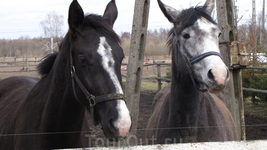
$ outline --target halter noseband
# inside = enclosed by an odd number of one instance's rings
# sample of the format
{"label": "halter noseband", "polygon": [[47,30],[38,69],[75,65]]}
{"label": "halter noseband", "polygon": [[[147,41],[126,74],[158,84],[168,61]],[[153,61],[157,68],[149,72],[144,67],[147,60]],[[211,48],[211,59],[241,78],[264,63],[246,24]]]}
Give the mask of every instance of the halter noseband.
{"label": "halter noseband", "polygon": [[214,55],[219,56],[222,60],[222,55],[220,53],[212,51],[213,52],[207,52],[200,55],[192,58],[189,61],[186,57],[180,50],[178,50],[180,53],[182,57],[186,63],[187,67],[189,68],[190,76],[194,86],[198,88],[201,92],[206,92],[209,90],[207,89],[202,89],[199,84],[199,83],[196,82],[193,76],[193,74],[191,66],[195,63],[196,63],[209,56]]}
{"label": "halter noseband", "polygon": [[76,72],[74,64],[73,63],[72,52],[70,49],[70,60],[71,76],[72,88],[74,95],[76,99],[79,103],[83,104],[78,98],[75,89],[74,79],[75,80],[79,87],[82,91],[86,97],[89,102],[90,106],[90,109],[86,106],[85,107],[90,110],[90,111],[93,117],[94,117],[94,107],[96,104],[108,101],[116,100],[119,99],[125,101],[125,95],[123,94],[113,93],[104,95],[96,96],[95,96],[92,94],[86,89],[81,81],[77,75]]}

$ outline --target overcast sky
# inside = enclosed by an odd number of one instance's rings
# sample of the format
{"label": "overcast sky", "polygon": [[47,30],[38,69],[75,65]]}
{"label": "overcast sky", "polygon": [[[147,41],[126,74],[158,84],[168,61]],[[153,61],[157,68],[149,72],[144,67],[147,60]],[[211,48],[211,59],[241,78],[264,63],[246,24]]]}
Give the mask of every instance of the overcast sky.
{"label": "overcast sky", "polygon": [[[16,39],[22,36],[29,36],[30,38],[43,36],[43,32],[39,22],[43,21],[48,13],[54,11],[59,15],[64,15],[64,33],[66,33],[68,29],[67,19],[68,15],[68,10],[71,0],[1,0],[0,11],[0,39]],[[123,31],[127,32],[131,32],[131,28],[133,16],[134,8],[134,0],[115,0],[118,8],[119,14],[114,26],[115,31],[120,35]],[[156,0],[150,0],[149,29],[161,28],[171,28],[172,26],[163,15],[159,8]],[[78,0],[85,13],[94,13],[102,15],[107,4],[111,0]],[[240,23],[247,23],[251,17],[252,11],[252,0],[235,0],[238,7],[240,11],[238,16],[244,15],[244,16]],[[162,0],[162,2],[177,9],[187,8],[191,6],[195,6],[198,4],[203,5],[206,0]],[[262,0],[256,0],[256,4],[257,14],[262,8]]]}

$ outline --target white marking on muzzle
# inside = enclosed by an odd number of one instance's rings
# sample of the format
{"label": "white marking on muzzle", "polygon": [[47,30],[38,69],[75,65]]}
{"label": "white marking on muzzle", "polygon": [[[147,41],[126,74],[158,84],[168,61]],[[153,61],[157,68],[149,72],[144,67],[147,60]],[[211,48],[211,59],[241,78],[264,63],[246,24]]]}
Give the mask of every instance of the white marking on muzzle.
{"label": "white marking on muzzle", "polygon": [[[114,67],[115,62],[113,58],[112,51],[111,47],[110,46],[107,42],[105,38],[106,37],[100,37],[100,41],[98,50],[97,51],[102,58],[102,65],[109,75],[112,81],[115,86],[116,92],[117,93],[123,94],[123,89],[122,91],[121,85],[116,75]],[[126,136],[130,129],[131,125],[131,120],[128,108],[123,100],[117,100],[118,119],[117,120],[113,122],[114,126],[118,128],[119,130],[119,136],[124,137]]]}
{"label": "white marking on muzzle", "polygon": [[[228,70],[227,66],[225,65],[223,61],[219,56],[212,55],[203,59],[201,64],[199,64],[198,68],[202,68],[198,70],[201,70],[202,81],[204,81],[206,85],[210,86],[210,88],[214,88],[221,87],[226,84],[229,79]],[[208,21],[204,18],[202,18],[196,21],[199,28],[202,32],[204,36],[202,40],[201,46],[197,46],[200,48],[199,51],[202,50],[202,53],[204,53],[212,51],[220,53],[218,37],[218,35],[220,32],[219,28],[214,24]],[[214,78],[214,80],[212,80],[208,77],[208,73],[210,70]]]}

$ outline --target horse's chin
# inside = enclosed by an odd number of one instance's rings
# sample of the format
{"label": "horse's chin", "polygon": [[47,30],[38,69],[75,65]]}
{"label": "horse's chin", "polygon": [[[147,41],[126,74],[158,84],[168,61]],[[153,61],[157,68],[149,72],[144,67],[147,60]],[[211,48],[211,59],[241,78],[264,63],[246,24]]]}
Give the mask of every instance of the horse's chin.
{"label": "horse's chin", "polygon": [[102,123],[99,123],[95,126],[98,128],[102,130],[105,136],[105,138],[109,140],[110,141],[117,141],[120,139],[126,138],[124,137],[119,136],[119,130],[112,126],[108,125],[109,126],[102,125]]}
{"label": "horse's chin", "polygon": [[210,87],[207,83],[206,85],[205,83],[206,87],[210,93],[215,93],[222,92],[224,90],[225,86],[226,85],[212,86],[210,84]]}
{"label": "horse's chin", "polygon": [[208,89],[210,93],[215,93],[222,92],[224,90],[225,86],[223,85],[219,85],[221,86],[211,87],[207,86]]}
{"label": "horse's chin", "polygon": [[222,89],[214,89],[208,88],[209,92],[211,93],[215,93],[222,92],[224,88]]}

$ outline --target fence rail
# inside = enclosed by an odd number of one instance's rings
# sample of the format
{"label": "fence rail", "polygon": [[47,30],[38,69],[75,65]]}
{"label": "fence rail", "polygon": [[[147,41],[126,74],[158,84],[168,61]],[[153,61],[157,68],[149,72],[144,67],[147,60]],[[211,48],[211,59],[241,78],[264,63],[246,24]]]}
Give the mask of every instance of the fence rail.
{"label": "fence rail", "polygon": [[[11,73],[28,72],[35,72],[36,70],[35,68],[40,61],[44,58],[42,57],[1,57],[0,60],[0,73]],[[15,68],[13,69],[4,69],[6,68]],[[30,69],[30,67],[33,68],[35,69]],[[18,69],[15,69],[16,68]]]}
{"label": "fence rail", "polygon": [[242,91],[255,92],[267,94],[267,90],[263,90],[250,88],[243,88],[245,87],[241,88],[244,90]]}
{"label": "fence rail", "polygon": [[[156,62],[143,64],[144,67],[152,66],[156,66],[157,70],[157,77],[153,77],[149,79],[153,79],[158,81],[158,89],[159,91],[162,87],[162,82],[171,82],[171,79],[169,78],[162,77],[162,74],[161,67],[171,66],[171,63],[165,63],[165,61],[158,61]],[[122,63],[122,65],[126,66],[129,64],[125,63]],[[126,75],[122,75],[123,77],[127,77]],[[124,69],[123,71],[125,71]]]}
{"label": "fence rail", "polygon": [[32,62],[36,63],[40,62],[43,58],[44,57],[1,57],[0,59],[0,63],[19,63]]}

